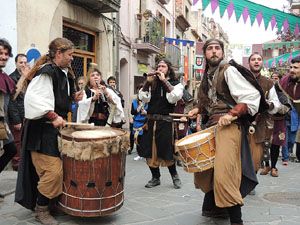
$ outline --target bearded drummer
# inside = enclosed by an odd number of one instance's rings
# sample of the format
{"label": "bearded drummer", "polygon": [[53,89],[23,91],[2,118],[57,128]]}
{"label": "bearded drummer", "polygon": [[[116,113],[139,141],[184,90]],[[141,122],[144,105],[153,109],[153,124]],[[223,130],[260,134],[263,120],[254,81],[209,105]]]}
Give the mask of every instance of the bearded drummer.
{"label": "bearded drummer", "polygon": [[172,117],[168,114],[174,112],[175,103],[182,98],[183,92],[183,85],[179,83],[178,79],[176,79],[174,71],[170,62],[168,59],[162,59],[158,61],[157,69],[155,72],[148,74],[146,82],[143,87],[139,92],[139,97],[145,104],[148,103],[147,120],[146,125],[143,131],[143,135],[141,140],[140,153],[139,151],[140,156],[146,158],[146,160],[152,175],[152,179],[144,186],[147,188],[152,188],[160,184],[160,166],[167,166],[171,175],[175,189],[179,189],[181,186],[181,182],[176,170],[175,159],[173,158],[174,152],[173,130],[172,121]]}
{"label": "bearded drummer", "polygon": [[22,150],[20,164],[18,174],[15,201],[27,208],[35,211],[35,216],[37,220],[43,224],[58,224],[54,217],[50,214],[48,206],[50,200],[54,199],[62,194],[63,172],[62,162],[58,148],[58,127],[64,127],[67,117],[67,113],[71,111],[72,100],[78,101],[82,98],[83,92],[74,92],[74,75],[71,68],[73,49],[73,43],[67,39],[63,38],[57,38],[50,42],[48,54],[41,56],[37,61],[34,66],[27,74],[24,80],[19,82],[26,82],[30,80],[25,96],[24,102],[25,108],[25,119],[24,132],[22,142]]}
{"label": "bearded drummer", "polygon": [[[249,71],[237,64],[233,61],[229,64],[223,62],[224,54],[224,46],[223,42],[217,39],[211,39],[206,41],[203,47],[203,51],[206,61],[206,68],[198,92],[198,106],[189,112],[189,116],[192,118],[199,114],[205,114],[209,116],[209,120],[206,124],[207,127],[217,124],[215,140],[216,144],[214,168],[201,173],[200,172],[194,173],[194,179],[195,187],[201,189],[205,194],[202,209],[202,215],[210,217],[228,217],[228,213],[232,224],[243,225],[241,208],[244,204],[243,198],[257,185],[257,180],[251,156],[249,145],[247,141],[241,116],[247,114],[254,115],[258,112],[260,104],[261,96],[258,85]],[[234,117],[238,117],[236,121],[232,121]],[[244,171],[248,172],[246,178]],[[242,159],[241,157],[242,147],[243,149]],[[243,75],[240,73],[243,69]]]}
{"label": "bearded drummer", "polygon": [[289,72],[289,75],[283,77],[280,81],[279,86],[283,93],[287,95],[287,96],[291,101],[298,114],[300,114],[300,56],[297,56],[291,60],[291,64]]}

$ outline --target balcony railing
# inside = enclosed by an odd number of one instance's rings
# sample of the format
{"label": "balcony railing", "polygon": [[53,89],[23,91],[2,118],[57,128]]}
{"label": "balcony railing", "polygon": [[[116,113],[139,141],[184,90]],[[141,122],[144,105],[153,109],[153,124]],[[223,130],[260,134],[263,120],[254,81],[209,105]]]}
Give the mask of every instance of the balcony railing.
{"label": "balcony railing", "polygon": [[161,48],[162,33],[162,29],[160,21],[154,18],[153,17],[152,21],[146,22],[146,33],[144,37],[144,41],[145,43],[149,43],[159,48]]}
{"label": "balcony railing", "polygon": [[178,68],[180,67],[181,55],[181,50],[178,46],[170,44],[169,45],[166,41],[165,48],[165,52],[167,57],[171,62],[174,67]]}
{"label": "balcony railing", "polygon": [[75,4],[84,8],[86,8],[98,14],[102,13],[115,12],[119,12],[119,10],[121,6],[121,0],[66,0],[69,2],[73,4]]}
{"label": "balcony railing", "polygon": [[144,25],[145,30],[144,31],[144,35],[140,43],[137,43],[136,46],[137,49],[145,52],[149,54],[155,53],[156,54],[161,52],[162,31],[160,20],[156,18],[150,18],[152,19],[146,21]]}

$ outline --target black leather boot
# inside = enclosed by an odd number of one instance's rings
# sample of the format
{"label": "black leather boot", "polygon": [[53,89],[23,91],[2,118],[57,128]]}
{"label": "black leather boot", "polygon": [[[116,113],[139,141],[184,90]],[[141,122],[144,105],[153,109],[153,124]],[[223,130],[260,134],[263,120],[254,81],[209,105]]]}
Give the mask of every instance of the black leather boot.
{"label": "black leather boot", "polygon": [[178,174],[174,174],[176,175],[172,175],[172,178],[175,190],[176,189],[180,189],[181,187],[181,182],[179,177]]}
{"label": "black leather boot", "polygon": [[160,179],[158,178],[153,177],[149,182],[148,180],[148,182],[145,186],[146,188],[150,188],[160,185]]}

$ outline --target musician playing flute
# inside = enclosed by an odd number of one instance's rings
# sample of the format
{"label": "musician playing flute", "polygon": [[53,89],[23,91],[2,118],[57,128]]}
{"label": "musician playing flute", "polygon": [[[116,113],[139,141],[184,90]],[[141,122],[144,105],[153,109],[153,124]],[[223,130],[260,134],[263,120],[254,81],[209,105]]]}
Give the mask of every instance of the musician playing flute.
{"label": "musician playing flute", "polygon": [[24,132],[22,142],[22,148],[16,188],[15,201],[27,208],[35,211],[34,215],[39,222],[43,224],[59,224],[51,214],[48,206],[50,201],[62,194],[63,182],[63,167],[58,148],[58,141],[59,127],[63,127],[66,123],[67,115],[71,110],[72,100],[79,101],[82,97],[82,92],[75,93],[74,86],[74,75],[71,69],[71,63],[73,59],[73,43],[67,39],[63,38],[57,38],[50,42],[48,54],[41,56],[36,62],[34,66],[25,76],[24,80],[19,80],[18,88],[17,92],[30,80],[29,84],[26,91],[24,101],[26,120],[24,126]]}
{"label": "musician playing flute", "polygon": [[[124,116],[121,100],[114,91],[106,87],[105,83],[102,79],[102,75],[100,71],[96,68],[94,68],[89,77],[86,87],[84,91],[83,99],[80,101],[78,103],[77,122],[84,123],[93,123],[98,126],[104,126],[108,125],[114,127],[121,127]],[[112,114],[112,121],[107,121],[111,112]]]}
{"label": "musician playing flute", "polygon": [[[189,112],[189,116],[192,118],[199,114],[205,114],[209,116],[209,120],[206,124],[207,127],[217,124],[215,136],[215,155],[214,168],[201,173],[194,173],[194,179],[195,187],[201,189],[205,194],[202,209],[202,215],[210,217],[228,217],[229,214],[231,224],[239,225],[243,225],[241,208],[244,204],[243,198],[256,186],[257,181],[250,150],[243,122],[240,117],[245,114],[255,115],[259,109],[261,98],[261,94],[258,85],[249,71],[242,67],[231,61],[232,65],[227,63],[222,62],[224,57],[224,46],[223,42],[217,39],[211,39],[206,41],[203,47],[203,54],[206,60],[205,72],[200,85],[198,93],[198,106]],[[232,121],[234,117],[238,117],[236,121]],[[264,103],[261,107],[267,107]],[[243,69],[243,75],[240,73]]]}
{"label": "musician playing flute", "polygon": [[183,92],[183,85],[179,83],[178,79],[176,79],[174,71],[171,66],[172,66],[168,59],[162,59],[158,61],[156,72],[148,74],[146,82],[143,87],[139,92],[139,97],[144,103],[148,103],[147,120],[143,133],[140,150],[140,156],[146,158],[146,160],[152,175],[152,179],[144,186],[147,188],[151,188],[160,185],[160,166],[167,166],[172,177],[174,188],[177,189],[181,187],[181,182],[176,170],[175,161],[173,157],[174,151],[174,139],[173,134],[172,117],[168,114],[174,112],[175,103],[182,98]]}

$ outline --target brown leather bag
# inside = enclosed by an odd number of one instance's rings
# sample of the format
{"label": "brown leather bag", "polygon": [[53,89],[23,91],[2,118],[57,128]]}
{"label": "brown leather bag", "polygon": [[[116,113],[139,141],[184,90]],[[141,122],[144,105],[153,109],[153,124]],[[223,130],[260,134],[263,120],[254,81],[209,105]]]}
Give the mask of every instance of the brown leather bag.
{"label": "brown leather bag", "polygon": [[4,124],[1,120],[0,123],[0,140],[7,140],[10,138],[8,138]]}

